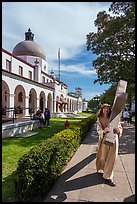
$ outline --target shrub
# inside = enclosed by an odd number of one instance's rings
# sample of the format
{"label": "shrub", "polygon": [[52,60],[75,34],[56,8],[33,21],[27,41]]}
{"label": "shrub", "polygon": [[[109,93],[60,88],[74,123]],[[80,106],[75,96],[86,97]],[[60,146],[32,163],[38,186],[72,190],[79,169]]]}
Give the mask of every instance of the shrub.
{"label": "shrub", "polygon": [[33,148],[18,161],[18,164],[14,183],[16,192],[15,193],[16,198],[21,201],[29,201],[34,197],[41,198],[47,194],[61,173],[64,167],[79,146],[81,141],[89,130],[89,127],[94,124],[95,116],[84,119],[80,122],[79,126],[70,126],[69,128],[62,131],[57,134],[55,134],[52,138],[48,138],[45,142],[41,143]]}
{"label": "shrub", "polygon": [[81,135],[81,141],[84,139],[88,132],[91,127],[91,125],[92,127],[96,120],[96,114],[91,114],[93,115],[87,118],[84,118],[84,119],[80,121],[79,125],[80,127],[81,133],[80,137]]}

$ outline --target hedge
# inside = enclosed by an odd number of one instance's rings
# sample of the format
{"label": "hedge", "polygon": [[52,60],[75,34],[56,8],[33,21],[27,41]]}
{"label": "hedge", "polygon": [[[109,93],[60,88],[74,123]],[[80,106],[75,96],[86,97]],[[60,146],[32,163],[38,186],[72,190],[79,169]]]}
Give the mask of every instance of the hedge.
{"label": "hedge", "polygon": [[75,126],[70,126],[69,128],[62,131],[56,134],[52,138],[48,138],[45,142],[40,143],[40,144],[33,148],[26,154],[21,157],[18,162],[17,167],[15,174],[15,178],[14,182],[15,188],[15,197],[20,201],[30,201],[33,197],[40,199],[47,195],[50,190],[55,183],[58,177],[59,177],[65,166],[79,146],[81,142],[84,138],[91,127],[95,122],[97,116],[93,115],[80,121],[79,125]]}

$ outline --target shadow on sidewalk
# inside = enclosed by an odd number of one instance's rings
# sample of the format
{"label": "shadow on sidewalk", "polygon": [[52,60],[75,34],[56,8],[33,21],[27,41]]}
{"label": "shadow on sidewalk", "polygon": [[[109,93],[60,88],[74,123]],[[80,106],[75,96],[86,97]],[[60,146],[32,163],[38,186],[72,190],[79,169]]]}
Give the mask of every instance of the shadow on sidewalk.
{"label": "shadow on sidewalk", "polygon": [[101,174],[100,175],[96,172],[97,173],[94,173],[84,176],[74,179],[70,181],[64,181],[63,186],[62,188],[61,186],[62,192],[60,189],[58,194],[56,191],[55,195],[53,192],[53,194],[48,196],[48,201],[45,202],[62,202],[67,199],[67,197],[65,193],[65,192],[72,191],[80,189],[89,187],[100,184],[104,184],[104,181]]}
{"label": "shadow on sidewalk", "polygon": [[124,199],[123,202],[135,202],[135,194],[132,195]]}
{"label": "shadow on sidewalk", "polygon": [[[49,192],[48,196],[47,197],[48,200],[42,201],[45,202],[63,202],[67,197],[65,193],[67,191],[72,191],[84,188],[90,187],[96,185],[105,183],[102,177],[102,174],[97,173],[97,172],[86,175],[76,178],[69,180],[71,181],[66,181],[79,171],[91,162],[96,158],[96,153],[93,153],[93,154],[89,156],[67,171],[63,173],[56,184],[55,188],[51,189],[54,191]],[[57,188],[57,186],[61,186],[60,187],[59,189]],[[53,189],[57,189],[58,189],[57,191]],[[58,183],[59,181],[59,185]]]}
{"label": "shadow on sidewalk", "polygon": [[[44,202],[62,202],[66,200],[67,196],[65,192],[77,191],[78,190],[97,185],[101,184],[105,184],[101,174],[99,174],[96,172],[84,175],[83,175],[79,177],[70,178],[82,169],[96,158],[96,153],[94,153],[89,156],[83,160],[81,161],[70,169],[63,173],[59,179],[56,184],[46,198]],[[123,128],[123,133],[120,139],[119,152],[119,154],[134,154],[135,152],[135,127],[131,126],[133,127]],[[97,143],[98,139],[96,128],[92,129],[91,136],[87,137],[83,142],[83,144],[93,144]],[[123,200],[123,202],[134,202],[134,197],[132,196],[133,197],[128,197]],[[72,178],[71,179],[71,180],[68,179]]]}
{"label": "shadow on sidewalk", "polygon": [[119,142],[119,154],[135,154],[135,127],[133,126],[131,127],[125,127],[123,128],[123,132]]}

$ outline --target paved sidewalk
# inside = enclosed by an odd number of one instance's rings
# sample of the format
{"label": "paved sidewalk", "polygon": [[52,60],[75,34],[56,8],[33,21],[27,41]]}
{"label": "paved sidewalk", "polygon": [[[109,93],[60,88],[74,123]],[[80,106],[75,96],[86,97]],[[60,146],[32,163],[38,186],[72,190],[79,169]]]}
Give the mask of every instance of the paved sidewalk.
{"label": "paved sidewalk", "polygon": [[116,183],[116,187],[111,187],[103,183],[102,176],[97,174],[95,166],[97,147],[98,137],[95,125],[89,132],[87,136],[74,155],[51,190],[48,195],[42,202],[135,202],[135,128],[132,124],[130,127],[124,127],[122,136],[120,139],[119,153],[117,161],[114,170],[114,179]]}

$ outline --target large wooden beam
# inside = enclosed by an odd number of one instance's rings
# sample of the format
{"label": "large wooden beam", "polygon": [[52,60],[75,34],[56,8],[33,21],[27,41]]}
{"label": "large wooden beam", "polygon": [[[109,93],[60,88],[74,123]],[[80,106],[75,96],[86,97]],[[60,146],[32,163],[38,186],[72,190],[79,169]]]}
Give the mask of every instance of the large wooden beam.
{"label": "large wooden beam", "polygon": [[126,81],[120,80],[118,84],[114,100],[112,108],[110,117],[108,126],[110,130],[110,132],[109,133],[105,135],[104,140],[104,144],[111,146],[114,144],[116,135],[113,132],[113,130],[116,126],[117,128],[121,118],[121,112],[125,105],[125,103],[127,99],[127,92],[126,94],[127,83]]}

